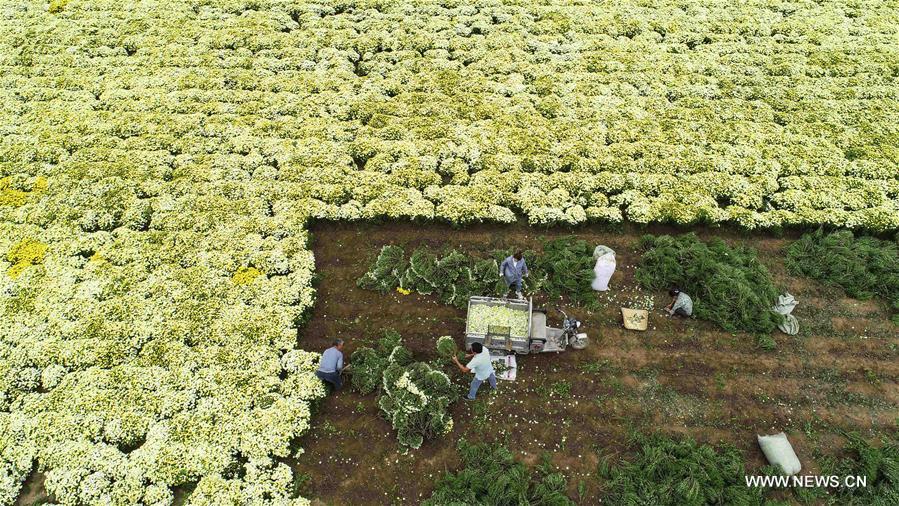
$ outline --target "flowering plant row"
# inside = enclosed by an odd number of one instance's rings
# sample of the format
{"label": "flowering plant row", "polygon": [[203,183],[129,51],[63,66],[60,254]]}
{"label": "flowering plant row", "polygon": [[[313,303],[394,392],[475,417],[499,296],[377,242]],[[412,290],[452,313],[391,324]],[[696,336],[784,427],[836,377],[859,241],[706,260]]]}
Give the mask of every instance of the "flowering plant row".
{"label": "flowering plant row", "polygon": [[[78,190],[56,204],[92,208],[78,220],[87,229],[146,226],[160,190],[173,180],[286,185],[293,205],[330,219],[414,216],[443,218],[454,222],[514,220],[517,214],[539,224],[609,221],[732,222],[749,227],[825,224],[881,230],[899,227],[896,132],[895,29],[890,6],[866,0],[851,8],[839,3],[796,5],[764,1],[738,7],[661,1],[643,7],[629,3],[603,8],[562,0],[532,6],[486,1],[464,4],[436,1],[405,7],[401,2],[357,0],[329,6],[279,0],[215,0],[194,6],[147,4],[128,7],[130,23],[124,26],[119,3],[71,1],[50,13],[36,5],[9,12],[2,22],[7,42],[0,98],[6,115],[0,159],[4,160],[4,200],[20,200],[40,191],[36,177],[53,187],[69,176]],[[26,33],[28,25],[49,28]]]}

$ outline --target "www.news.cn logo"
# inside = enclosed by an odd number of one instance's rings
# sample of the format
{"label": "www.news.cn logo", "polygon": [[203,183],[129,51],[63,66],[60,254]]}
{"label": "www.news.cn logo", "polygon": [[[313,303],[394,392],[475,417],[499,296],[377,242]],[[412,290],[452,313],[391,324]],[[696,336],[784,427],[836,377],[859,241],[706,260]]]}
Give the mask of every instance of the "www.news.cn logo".
{"label": "www.news.cn logo", "polygon": [[867,476],[808,475],[804,476],[784,476],[776,475],[774,476],[744,476],[747,487],[788,488],[786,487],[803,488],[862,488],[867,486]]}

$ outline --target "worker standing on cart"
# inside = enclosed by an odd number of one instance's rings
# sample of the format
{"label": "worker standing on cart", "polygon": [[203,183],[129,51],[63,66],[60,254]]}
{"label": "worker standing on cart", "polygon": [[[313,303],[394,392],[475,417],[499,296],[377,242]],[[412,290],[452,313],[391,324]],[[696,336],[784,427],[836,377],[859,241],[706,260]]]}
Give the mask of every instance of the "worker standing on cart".
{"label": "worker standing on cart", "polygon": [[522,253],[519,249],[513,255],[506,258],[500,266],[500,274],[511,291],[514,284],[515,293],[517,298],[523,299],[522,288],[522,278],[528,276],[529,272],[524,258]]}
{"label": "worker standing on cart", "polygon": [[475,376],[472,380],[467,400],[475,400],[477,392],[480,386],[485,380],[488,381],[492,389],[496,391],[496,379],[490,356],[489,350],[480,343],[475,342],[471,344],[472,353],[467,354],[466,357],[471,359],[467,365],[464,367],[454,355],[452,359],[463,373],[473,372]]}

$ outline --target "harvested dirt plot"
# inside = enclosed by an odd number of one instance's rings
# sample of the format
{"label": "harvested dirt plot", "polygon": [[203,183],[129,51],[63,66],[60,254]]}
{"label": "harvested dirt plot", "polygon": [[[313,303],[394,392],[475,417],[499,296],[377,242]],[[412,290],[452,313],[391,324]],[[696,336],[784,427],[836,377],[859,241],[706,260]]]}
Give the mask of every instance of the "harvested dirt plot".
{"label": "harvested dirt plot", "polygon": [[[505,442],[527,462],[534,463],[547,450],[569,478],[570,496],[582,503],[595,503],[602,495],[595,477],[596,464],[603,455],[629,456],[625,441],[630,430],[686,435],[706,443],[729,442],[745,451],[749,472],[765,463],[754,435],[787,431],[806,471],[816,471],[819,459],[838,451],[839,431],[859,431],[868,439],[896,429],[899,368],[899,343],[883,304],[857,301],[810,281],[789,276],[783,266],[783,248],[790,239],[764,237],[718,229],[698,231],[701,238],[716,236],[754,246],[779,285],[791,291],[800,303],[795,311],[803,330],[795,337],[775,333],[776,351],[759,351],[754,336],[726,332],[707,322],[666,318],[656,309],[645,333],[626,331],[621,327],[619,303],[634,291],[635,242],[644,233],[679,233],[666,227],[633,228],[611,231],[597,227],[543,230],[519,226],[478,226],[462,229],[446,226],[397,223],[382,225],[321,223],[313,228],[319,293],[313,315],[299,340],[301,349],[323,350],[335,336],[347,339],[347,357],[360,345],[372,343],[386,327],[398,330],[419,359],[434,359],[436,337],[449,334],[462,343],[465,312],[417,294],[380,293],[358,289],[356,283],[384,244],[397,244],[410,251],[420,244],[474,253],[518,246],[539,249],[538,237],[552,238],[572,233],[592,244],[605,244],[616,250],[618,265],[609,292],[599,294],[599,312],[563,305],[583,321],[591,342],[586,350],[518,357],[518,381],[501,383],[497,396],[482,391],[477,402],[453,405],[454,431],[443,439],[426,442],[420,450],[403,453],[388,423],[379,416],[375,395],[361,396],[347,389],[325,399],[314,418],[312,431],[299,442],[306,452],[294,469],[308,478],[303,483],[304,494],[330,504],[413,502],[430,495],[438,475],[457,466],[456,440]],[[461,392],[469,379],[447,367]],[[851,318],[856,329],[828,323],[835,318]],[[665,306],[667,294],[656,296],[656,308]],[[559,314],[550,311],[549,325],[559,324]],[[536,295],[535,300],[548,306],[552,304]]]}

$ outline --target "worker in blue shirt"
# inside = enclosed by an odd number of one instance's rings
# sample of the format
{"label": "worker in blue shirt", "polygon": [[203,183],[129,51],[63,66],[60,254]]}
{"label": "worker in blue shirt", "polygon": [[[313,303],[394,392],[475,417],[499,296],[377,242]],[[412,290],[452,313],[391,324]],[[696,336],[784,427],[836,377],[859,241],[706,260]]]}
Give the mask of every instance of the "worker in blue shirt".
{"label": "worker in blue shirt", "polygon": [[320,360],[319,367],[315,375],[320,379],[333,385],[335,390],[339,390],[342,386],[341,372],[345,369],[342,351],[344,344],[343,339],[335,339],[332,346],[324,351]]}
{"label": "worker in blue shirt", "polygon": [[522,278],[528,276],[529,272],[522,253],[519,249],[513,255],[506,258],[500,266],[500,271],[499,275],[503,279],[510,290],[514,287],[517,298],[523,299],[522,288]]}

